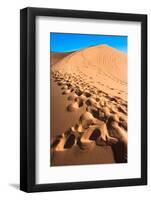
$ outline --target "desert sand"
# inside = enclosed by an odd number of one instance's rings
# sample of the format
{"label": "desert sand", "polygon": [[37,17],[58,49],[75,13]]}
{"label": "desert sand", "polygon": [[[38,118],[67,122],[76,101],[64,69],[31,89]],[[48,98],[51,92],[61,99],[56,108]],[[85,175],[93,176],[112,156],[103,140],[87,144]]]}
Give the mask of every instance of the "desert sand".
{"label": "desert sand", "polygon": [[128,143],[127,124],[127,61],[127,55],[107,45],[98,45],[77,51],[66,53],[51,53],[51,139],[51,149],[50,154],[51,160],[49,165],[53,166],[92,164],[123,163],[127,162],[127,147]]}

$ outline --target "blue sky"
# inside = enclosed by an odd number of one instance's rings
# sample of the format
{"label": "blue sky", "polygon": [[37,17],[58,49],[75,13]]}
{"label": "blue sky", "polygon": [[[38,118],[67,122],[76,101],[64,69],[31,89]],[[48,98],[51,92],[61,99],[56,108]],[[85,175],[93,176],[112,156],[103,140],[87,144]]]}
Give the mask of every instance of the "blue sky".
{"label": "blue sky", "polygon": [[74,51],[96,45],[105,44],[106,44],[121,51],[125,53],[127,53],[127,36],[122,36],[104,35],[85,34],[63,33],[50,33],[51,37],[50,38],[50,51],[53,52],[67,52]]}

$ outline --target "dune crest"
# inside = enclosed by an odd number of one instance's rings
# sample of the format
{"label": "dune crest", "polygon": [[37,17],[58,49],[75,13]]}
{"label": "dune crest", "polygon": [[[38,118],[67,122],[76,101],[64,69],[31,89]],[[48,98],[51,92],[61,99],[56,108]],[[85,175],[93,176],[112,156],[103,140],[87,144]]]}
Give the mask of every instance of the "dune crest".
{"label": "dune crest", "polygon": [[127,84],[127,64],[128,60],[127,59],[127,55],[107,45],[97,45],[99,46],[95,46],[84,49],[70,54],[63,59],[55,65],[53,67],[64,72],[72,69],[74,71],[72,72],[77,71],[79,67],[84,70],[81,70],[88,75],[92,72],[101,76],[102,73],[105,76],[109,77],[114,80],[112,81],[118,81],[122,83],[120,84]]}

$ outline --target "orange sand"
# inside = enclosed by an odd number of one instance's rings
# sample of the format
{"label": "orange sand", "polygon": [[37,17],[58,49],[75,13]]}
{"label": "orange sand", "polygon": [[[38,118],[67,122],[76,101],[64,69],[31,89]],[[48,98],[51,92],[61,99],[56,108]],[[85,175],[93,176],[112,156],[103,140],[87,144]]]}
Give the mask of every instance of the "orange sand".
{"label": "orange sand", "polygon": [[127,145],[128,141],[127,128],[127,55],[112,48],[106,45],[100,45],[91,47],[78,51],[65,54],[55,53],[51,54],[51,134],[51,166],[66,165],[94,164],[113,163],[117,162],[120,163],[127,162]]}

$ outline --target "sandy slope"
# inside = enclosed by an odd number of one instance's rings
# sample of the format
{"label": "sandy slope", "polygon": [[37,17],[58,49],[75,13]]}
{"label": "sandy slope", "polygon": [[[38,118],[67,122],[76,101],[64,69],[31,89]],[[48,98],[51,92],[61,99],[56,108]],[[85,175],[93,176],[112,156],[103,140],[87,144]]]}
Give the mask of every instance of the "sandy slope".
{"label": "sandy slope", "polygon": [[51,165],[91,164],[102,163],[127,162],[127,56],[124,54],[106,45],[99,45],[78,51],[70,54],[62,58],[58,55],[58,61],[53,65],[51,67],[52,74],[51,79],[51,129]]}
{"label": "sandy slope", "polygon": [[57,64],[56,63],[70,54],[74,52],[71,52],[67,53],[69,52],[65,53],[58,53],[52,52],[50,53],[50,57],[51,65]]}

